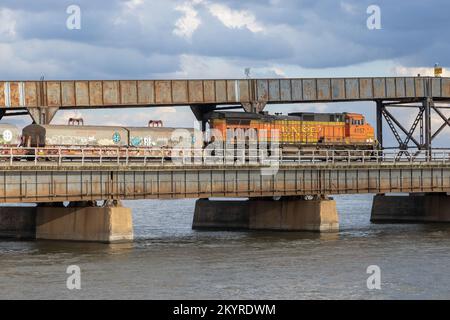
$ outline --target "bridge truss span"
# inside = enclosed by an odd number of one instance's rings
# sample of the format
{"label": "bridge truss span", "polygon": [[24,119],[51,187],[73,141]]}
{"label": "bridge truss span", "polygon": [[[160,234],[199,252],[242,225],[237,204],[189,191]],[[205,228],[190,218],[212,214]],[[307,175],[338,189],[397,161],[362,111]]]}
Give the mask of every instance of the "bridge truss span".
{"label": "bridge truss span", "polygon": [[46,202],[83,201],[113,199],[168,199],[224,197],[265,197],[298,196],[328,194],[395,193],[428,193],[432,192],[443,193],[450,192],[450,163],[362,163],[354,164],[348,163],[315,165],[295,164],[282,164],[271,174],[262,174],[261,166],[247,165],[237,166],[145,166],[133,164],[87,165],[66,165],[60,166],[49,163],[44,163],[37,166],[2,166],[0,173],[0,202],[6,203],[21,202]]}

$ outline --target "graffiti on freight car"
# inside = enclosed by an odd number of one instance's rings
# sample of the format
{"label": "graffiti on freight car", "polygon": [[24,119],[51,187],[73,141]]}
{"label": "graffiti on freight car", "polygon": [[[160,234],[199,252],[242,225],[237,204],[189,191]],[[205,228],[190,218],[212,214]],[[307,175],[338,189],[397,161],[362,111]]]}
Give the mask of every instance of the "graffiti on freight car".
{"label": "graffiti on freight car", "polygon": [[105,139],[99,140],[97,141],[95,136],[89,136],[85,137],[81,136],[65,135],[50,135],[46,137],[46,144],[49,145],[103,145],[107,145],[111,143],[106,143]]}

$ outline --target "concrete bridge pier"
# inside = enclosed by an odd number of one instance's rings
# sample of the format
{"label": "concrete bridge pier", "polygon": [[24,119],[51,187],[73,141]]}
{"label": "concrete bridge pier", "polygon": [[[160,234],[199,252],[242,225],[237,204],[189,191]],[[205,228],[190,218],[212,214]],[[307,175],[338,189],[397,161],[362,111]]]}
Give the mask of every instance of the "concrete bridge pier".
{"label": "concrete bridge pier", "polygon": [[445,193],[413,193],[408,195],[402,196],[395,195],[395,196],[380,194],[374,196],[371,215],[371,222],[386,222],[390,223],[399,222],[450,222],[450,196]]}
{"label": "concrete bridge pier", "polygon": [[239,201],[235,200],[229,201],[214,201],[207,199],[199,199],[196,203],[192,228],[195,229],[219,229],[234,230],[232,229],[295,231],[337,232],[339,229],[338,217],[335,200],[325,197],[314,197],[314,199],[308,200],[297,197],[282,197],[277,200],[270,198],[250,198],[249,200]]}
{"label": "concrete bridge pier", "polygon": [[131,209],[122,207],[120,201],[111,201],[102,206],[97,206],[94,202],[86,201],[81,202],[71,202],[68,206],[64,206],[63,203],[45,203],[39,204],[35,207],[4,207],[0,208],[0,237],[6,237],[53,240],[83,241],[109,243],[118,242],[127,242],[133,240],[133,230]]}
{"label": "concrete bridge pier", "polygon": [[71,202],[67,207],[61,206],[38,206],[36,213],[36,239],[66,240],[81,241],[102,242],[106,243],[132,241],[133,239],[133,231],[131,209],[122,207],[120,201],[114,201],[107,202],[104,206],[96,206],[89,202]]}

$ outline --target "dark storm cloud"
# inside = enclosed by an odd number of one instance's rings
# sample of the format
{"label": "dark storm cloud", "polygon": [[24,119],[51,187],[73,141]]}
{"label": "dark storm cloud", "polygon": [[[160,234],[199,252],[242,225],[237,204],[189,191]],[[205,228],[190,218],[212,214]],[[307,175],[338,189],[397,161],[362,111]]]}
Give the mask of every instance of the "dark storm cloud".
{"label": "dark storm cloud", "polygon": [[[141,4],[137,1],[90,1],[86,0],[70,1],[32,1],[2,0],[0,9],[7,8],[16,13],[16,38],[3,38],[0,32],[0,43],[7,43],[15,50],[26,50],[11,54],[30,64],[52,65],[56,74],[61,77],[86,73],[87,78],[101,75],[108,76],[137,77],[155,74],[179,72],[179,56],[185,54],[248,61],[254,60],[255,64],[274,63],[313,68],[337,67],[378,60],[395,60],[405,66],[428,66],[437,61],[444,65],[450,65],[450,47],[444,38],[450,27],[450,21],[447,17],[450,7],[450,2],[442,0],[425,1],[417,0],[385,0],[381,1],[365,0],[318,1],[308,0],[296,1],[292,0],[208,1],[197,3],[190,1],[145,1]],[[226,26],[218,17],[211,14],[210,4],[221,4],[232,10],[246,10],[265,31],[255,32],[246,26],[236,27]],[[176,36],[173,31],[176,23],[185,13],[175,7],[189,2],[201,24],[192,33],[192,38]],[[68,30],[65,25],[67,17],[66,8],[73,3],[82,8],[82,30]],[[377,4],[381,9],[382,30],[368,30],[366,26],[367,6]]]}

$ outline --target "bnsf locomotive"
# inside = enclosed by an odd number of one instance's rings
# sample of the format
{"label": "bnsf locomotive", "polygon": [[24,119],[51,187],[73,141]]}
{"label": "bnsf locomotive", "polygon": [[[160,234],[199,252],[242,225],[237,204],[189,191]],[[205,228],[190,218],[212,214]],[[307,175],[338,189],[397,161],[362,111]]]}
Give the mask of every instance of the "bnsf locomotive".
{"label": "bnsf locomotive", "polygon": [[374,128],[366,122],[364,115],[353,113],[306,113],[300,112],[290,113],[286,116],[280,115],[257,114],[240,112],[215,112],[209,114],[209,125],[211,129],[215,129],[219,131],[224,140],[229,139],[228,135],[233,134],[236,140],[246,139],[248,130],[256,133],[258,140],[265,139],[269,142],[275,137],[271,137],[271,130],[278,130],[279,144],[284,154],[296,153],[300,150],[315,150],[319,149],[342,150],[375,150],[379,147],[374,135]]}

